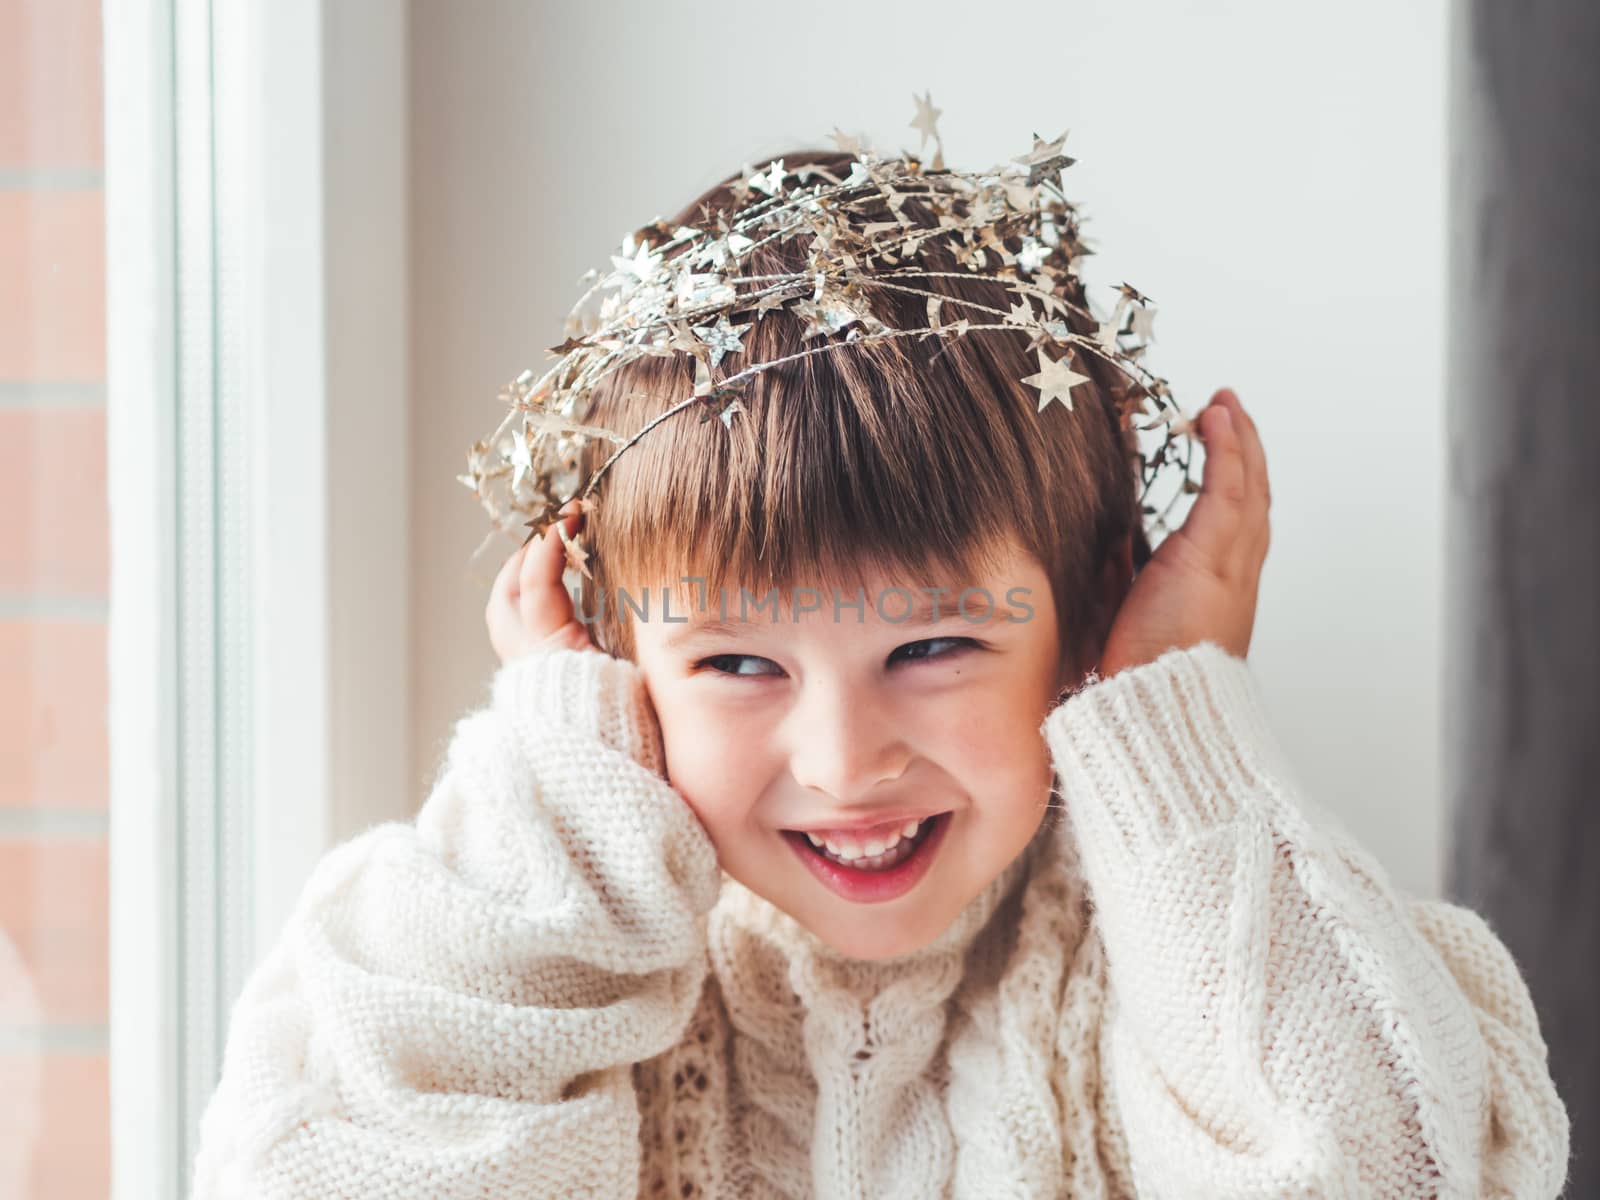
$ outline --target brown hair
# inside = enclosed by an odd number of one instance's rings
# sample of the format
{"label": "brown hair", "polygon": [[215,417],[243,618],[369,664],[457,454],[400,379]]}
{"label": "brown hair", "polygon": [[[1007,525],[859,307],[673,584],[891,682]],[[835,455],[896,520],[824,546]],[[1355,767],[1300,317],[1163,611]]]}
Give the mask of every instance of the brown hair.
{"label": "brown hair", "polygon": [[[1051,582],[1065,655],[1075,664],[1092,665],[1114,615],[1100,611],[1099,570],[1115,546],[1131,536],[1136,567],[1150,556],[1139,516],[1136,434],[1122,428],[1117,411],[1136,399],[1126,375],[1094,355],[1073,351],[1072,367],[1092,380],[1073,389],[1074,412],[1055,402],[1039,413],[1037,390],[1018,381],[1040,369],[1020,329],[848,345],[759,372],[749,379],[729,425],[693,405],[652,429],[617,459],[597,487],[598,507],[584,524],[593,575],[578,598],[598,646],[625,658],[636,656],[630,617],[618,612],[618,587],[659,597],[661,587],[694,597],[700,588],[678,583],[685,574],[705,577],[709,610],[723,588],[733,613],[741,585],[760,598],[771,588],[838,587],[851,598],[861,570],[881,569],[899,586],[951,586],[950,600],[992,563],[991,553],[1010,536],[1037,559]],[[600,381],[583,420],[631,436],[653,417],[694,392],[690,357],[678,354],[633,360]],[[744,352],[726,355],[715,378],[820,344],[804,340],[805,321],[775,308],[759,316],[743,336]],[[999,280],[970,276],[907,280],[915,286],[1009,310],[1015,299]],[[806,238],[770,242],[740,261],[738,272],[756,275],[805,271]],[[871,288],[872,312],[894,329],[927,326],[926,298]],[[702,227],[709,213],[733,208],[732,176],[697,198],[670,224]],[[849,173],[850,155],[805,149],[781,155],[788,169],[815,163],[842,177]],[[928,270],[961,270],[935,238],[919,251]],[[581,466],[586,479],[616,447],[599,440],[586,448]],[[938,224],[928,209],[913,199],[902,210],[918,225]],[[942,319],[994,319],[960,305],[946,305]],[[1074,312],[1068,324],[1080,334],[1094,334],[1093,319]],[[1072,301],[1086,310],[1080,282]]]}

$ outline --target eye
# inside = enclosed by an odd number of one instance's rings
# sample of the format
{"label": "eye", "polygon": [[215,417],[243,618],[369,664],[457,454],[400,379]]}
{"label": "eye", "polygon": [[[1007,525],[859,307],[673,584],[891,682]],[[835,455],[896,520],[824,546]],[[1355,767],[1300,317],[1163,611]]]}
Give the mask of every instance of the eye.
{"label": "eye", "polygon": [[[898,647],[891,655],[891,662],[898,655],[904,655],[906,660],[917,662],[925,662],[956,657],[969,648],[975,647],[979,644],[972,639],[961,637],[948,637],[921,640]],[[941,653],[930,653],[929,649],[949,644],[955,648]]]}
{"label": "eye", "polygon": [[723,654],[702,659],[695,664],[696,669],[706,668],[715,673],[735,677],[752,677],[772,673],[760,670],[746,671],[738,669],[741,663],[766,664],[775,668],[777,665],[770,660],[758,656],[729,654]]}
{"label": "eye", "polygon": [[[898,647],[890,656],[890,661],[928,662],[953,658],[961,655],[966,649],[979,648],[981,644],[974,639],[962,637],[947,637],[921,640]],[[706,669],[713,673],[735,678],[750,678],[781,674],[781,668],[770,659],[752,655],[722,654],[701,659],[694,664],[696,670]],[[758,664],[764,664],[772,670],[762,669]],[[941,647],[948,647],[942,652],[933,652]],[[744,669],[745,664],[752,664],[751,669]]]}

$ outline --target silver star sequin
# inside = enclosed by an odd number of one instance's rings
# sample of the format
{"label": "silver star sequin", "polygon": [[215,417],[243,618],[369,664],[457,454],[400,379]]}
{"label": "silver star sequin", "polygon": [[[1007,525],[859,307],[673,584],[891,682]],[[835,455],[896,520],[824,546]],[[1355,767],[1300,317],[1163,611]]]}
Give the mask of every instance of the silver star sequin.
{"label": "silver star sequin", "polygon": [[696,326],[693,331],[707,347],[711,355],[712,366],[718,366],[726,354],[744,352],[741,340],[744,331],[750,327],[748,323],[743,325],[730,325],[725,314],[721,314],[714,325]]}
{"label": "silver star sequin", "polygon": [[1069,411],[1073,411],[1073,399],[1069,390],[1077,384],[1089,382],[1089,377],[1076,373],[1071,369],[1066,356],[1058,360],[1050,361],[1041,348],[1036,351],[1040,366],[1039,372],[1023,378],[1021,382],[1032,385],[1040,391],[1038,411],[1042,412],[1051,400],[1059,400]]}
{"label": "silver star sequin", "polygon": [[921,97],[917,97],[913,92],[913,98],[917,106],[917,113],[909,125],[921,133],[922,137],[921,144],[925,146],[928,139],[938,139],[937,121],[943,110],[934,107],[931,101],[931,91]]}

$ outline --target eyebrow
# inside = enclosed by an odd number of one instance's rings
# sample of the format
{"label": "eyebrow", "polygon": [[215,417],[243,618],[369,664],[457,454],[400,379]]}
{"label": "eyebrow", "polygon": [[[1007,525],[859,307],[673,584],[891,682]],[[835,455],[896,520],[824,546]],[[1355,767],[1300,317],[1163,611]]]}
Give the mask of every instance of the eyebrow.
{"label": "eyebrow", "polygon": [[[909,614],[889,624],[909,626],[942,625],[956,619],[969,626],[985,625],[988,617],[1011,610],[998,600],[984,621],[963,619],[958,602],[961,592],[947,592],[936,597],[923,593],[914,593]],[[758,616],[754,620],[714,619],[678,624],[678,628],[664,640],[664,646],[669,648],[704,638],[735,636],[755,628],[783,626],[794,623],[788,620],[762,619]],[[839,611],[841,624],[855,617],[857,611],[852,597],[840,595]],[[881,607],[892,615],[899,616],[904,598],[897,594],[887,597]],[[861,618],[875,607],[870,597],[857,593],[861,599]],[[834,602],[829,595],[814,612],[827,614]],[[981,599],[969,602],[969,612],[983,612]],[[934,610],[937,602],[938,620],[934,620]]]}

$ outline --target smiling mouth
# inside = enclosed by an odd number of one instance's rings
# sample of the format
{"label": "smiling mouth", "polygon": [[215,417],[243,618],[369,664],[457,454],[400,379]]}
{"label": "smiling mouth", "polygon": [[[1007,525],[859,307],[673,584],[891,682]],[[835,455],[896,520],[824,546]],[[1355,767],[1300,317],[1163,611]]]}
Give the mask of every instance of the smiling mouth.
{"label": "smiling mouth", "polygon": [[807,849],[819,857],[838,866],[861,872],[887,871],[911,858],[927,839],[937,821],[945,813],[936,813],[924,818],[906,821],[901,825],[875,831],[870,837],[839,831],[783,831],[791,840],[804,839]]}
{"label": "smiling mouth", "polygon": [[[903,833],[895,844],[885,849],[872,845],[828,846],[828,835],[783,829],[780,835],[788,842],[814,879],[843,900],[859,904],[877,904],[893,901],[909,893],[929,872],[954,816],[949,810],[918,821],[916,830],[910,834]],[[878,850],[873,854],[863,853],[867,849]]]}

